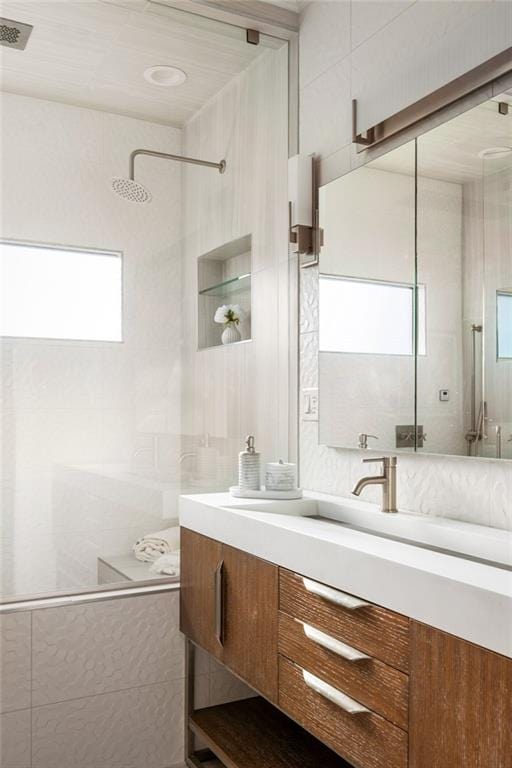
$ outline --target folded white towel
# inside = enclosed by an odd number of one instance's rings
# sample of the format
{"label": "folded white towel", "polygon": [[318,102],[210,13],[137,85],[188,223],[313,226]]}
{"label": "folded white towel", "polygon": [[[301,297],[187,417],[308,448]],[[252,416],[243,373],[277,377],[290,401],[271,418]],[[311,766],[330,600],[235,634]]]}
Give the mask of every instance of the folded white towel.
{"label": "folded white towel", "polygon": [[180,546],[179,526],[175,526],[170,528],[155,532],[144,536],[137,541],[133,547],[133,551],[137,560],[145,562],[150,562],[155,561],[161,556],[169,553],[178,551]]}
{"label": "folded white towel", "polygon": [[178,581],[180,576],[180,555],[179,551],[164,555],[163,555],[156,560],[150,567],[150,572],[166,575],[173,581]]}

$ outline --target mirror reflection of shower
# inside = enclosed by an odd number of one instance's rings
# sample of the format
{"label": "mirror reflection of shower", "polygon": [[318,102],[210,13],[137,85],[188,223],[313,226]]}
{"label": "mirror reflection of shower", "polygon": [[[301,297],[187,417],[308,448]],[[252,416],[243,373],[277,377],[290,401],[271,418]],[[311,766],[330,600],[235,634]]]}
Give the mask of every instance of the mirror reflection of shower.
{"label": "mirror reflection of shower", "polygon": [[196,165],[214,168],[218,170],[220,174],[224,174],[226,167],[226,161],[214,162],[149,150],[141,149],[137,149],[130,154],[129,167],[129,174],[128,178],[120,177],[114,177],[111,182],[112,190],[122,198],[134,203],[143,204],[151,202],[152,198],[151,192],[143,185],[135,180],[135,158],[140,155],[144,155]]}
{"label": "mirror reflection of shower", "polygon": [[[471,376],[470,429],[466,432],[465,439],[467,443],[467,456],[479,456],[479,443],[485,439],[485,426],[487,415],[487,405],[483,397],[478,397],[477,386],[477,344],[479,349],[481,358],[483,350],[483,324],[471,324],[471,331],[472,338],[471,349]],[[480,382],[480,388],[483,394],[482,382]]]}

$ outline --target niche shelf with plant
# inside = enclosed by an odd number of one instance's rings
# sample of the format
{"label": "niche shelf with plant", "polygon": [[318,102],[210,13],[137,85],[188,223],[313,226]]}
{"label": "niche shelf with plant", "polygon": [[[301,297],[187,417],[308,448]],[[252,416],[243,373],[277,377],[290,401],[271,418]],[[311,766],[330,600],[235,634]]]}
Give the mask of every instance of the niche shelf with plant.
{"label": "niche shelf with plant", "polygon": [[252,260],[251,235],[246,235],[223,245],[198,257],[198,348],[202,349],[245,342],[251,340],[251,264]]}

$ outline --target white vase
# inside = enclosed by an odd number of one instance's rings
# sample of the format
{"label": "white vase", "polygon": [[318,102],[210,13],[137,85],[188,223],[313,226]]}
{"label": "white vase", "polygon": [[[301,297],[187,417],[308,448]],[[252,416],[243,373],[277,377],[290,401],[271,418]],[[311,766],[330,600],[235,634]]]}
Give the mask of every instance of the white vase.
{"label": "white vase", "polygon": [[241,336],[240,332],[234,323],[227,323],[221,337],[222,343],[223,345],[231,344],[237,342],[241,340]]}

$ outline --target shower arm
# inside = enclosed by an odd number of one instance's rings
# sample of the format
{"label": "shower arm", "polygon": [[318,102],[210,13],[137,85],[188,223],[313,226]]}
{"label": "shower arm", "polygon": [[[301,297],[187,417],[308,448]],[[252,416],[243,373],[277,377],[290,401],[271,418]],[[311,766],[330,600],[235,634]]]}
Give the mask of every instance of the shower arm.
{"label": "shower arm", "polygon": [[130,180],[135,180],[134,172],[135,168],[135,158],[139,155],[145,155],[155,157],[196,165],[204,166],[218,169],[220,174],[224,173],[226,166],[226,161],[224,160],[218,163],[191,158],[183,156],[170,154],[156,151],[141,149],[137,149],[131,152],[129,162],[129,176]]}

